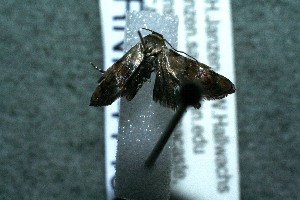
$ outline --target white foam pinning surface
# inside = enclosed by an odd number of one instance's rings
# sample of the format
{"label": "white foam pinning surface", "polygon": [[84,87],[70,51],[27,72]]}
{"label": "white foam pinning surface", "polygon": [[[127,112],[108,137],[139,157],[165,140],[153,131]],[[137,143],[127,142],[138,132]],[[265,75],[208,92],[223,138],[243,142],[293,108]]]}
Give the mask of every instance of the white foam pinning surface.
{"label": "white foam pinning surface", "polygon": [[[163,107],[153,101],[152,96],[155,77],[155,72],[151,77],[151,81],[145,82],[143,86],[133,100],[128,101],[124,98],[121,99],[119,129],[117,153],[116,170],[116,197],[120,198],[142,200],[169,199],[171,164],[171,152],[170,141],[164,149],[162,153],[157,160],[154,167],[150,169],[144,167],[144,162],[149,155],[174,113],[171,109]],[[160,33],[176,48],[177,44],[178,21],[177,17],[171,16],[162,16],[153,12],[144,11],[138,12],[128,13],[126,17],[125,52],[141,40],[136,32],[144,27]],[[142,30],[142,35],[145,36],[151,32]]]}

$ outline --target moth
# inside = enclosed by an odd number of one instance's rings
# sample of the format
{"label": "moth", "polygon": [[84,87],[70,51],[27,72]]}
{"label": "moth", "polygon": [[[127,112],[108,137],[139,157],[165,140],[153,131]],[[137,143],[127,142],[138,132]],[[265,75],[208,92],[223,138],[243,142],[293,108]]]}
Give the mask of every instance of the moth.
{"label": "moth", "polygon": [[[133,99],[143,84],[150,78],[154,71],[156,74],[153,92],[153,100],[160,103],[163,106],[175,109],[179,106],[179,90],[182,84],[188,81],[194,81],[200,84],[202,96],[205,100],[221,99],[235,92],[235,86],[230,80],[214,71],[208,66],[199,62],[192,57],[182,52],[176,50],[164,39],[163,35],[151,30],[147,29],[152,33],[144,37],[138,31],[141,41],[134,46],[121,58],[106,71],[101,71],[101,76],[97,83],[97,87],[92,95],[90,102],[90,106],[104,106],[112,104],[118,97],[124,97],[129,101]],[[200,108],[201,104],[199,102],[192,105],[196,108]],[[187,56],[184,56],[179,53],[183,53]]]}

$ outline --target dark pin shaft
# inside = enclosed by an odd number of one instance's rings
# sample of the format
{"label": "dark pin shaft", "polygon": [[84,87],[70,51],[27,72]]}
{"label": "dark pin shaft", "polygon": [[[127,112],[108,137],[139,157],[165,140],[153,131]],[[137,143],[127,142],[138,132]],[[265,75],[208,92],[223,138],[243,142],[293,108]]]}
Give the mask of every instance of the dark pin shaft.
{"label": "dark pin shaft", "polygon": [[164,147],[168,141],[177,124],[178,124],[184,113],[187,107],[187,105],[181,105],[178,110],[173,117],[170,122],[163,134],[160,138],[156,145],[153,149],[151,153],[145,162],[145,166],[148,167],[152,167],[156,161],[158,157],[162,151]]}
{"label": "dark pin shaft", "polygon": [[149,168],[153,166],[163,149],[175,128],[176,126],[179,122],[188,106],[191,105],[195,105],[200,102],[201,96],[201,90],[199,85],[193,82],[188,82],[182,86],[180,93],[181,101],[181,103],[177,111],[171,120],[166,129],[153,149],[151,153],[145,162],[145,166]]}

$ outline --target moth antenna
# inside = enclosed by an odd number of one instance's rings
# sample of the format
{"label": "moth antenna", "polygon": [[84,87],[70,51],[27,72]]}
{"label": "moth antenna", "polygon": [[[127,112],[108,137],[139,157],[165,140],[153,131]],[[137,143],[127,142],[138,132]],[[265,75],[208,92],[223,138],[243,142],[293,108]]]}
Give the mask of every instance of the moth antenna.
{"label": "moth antenna", "polygon": [[185,54],[187,56],[191,58],[197,62],[200,62],[198,60],[186,53],[182,51],[180,51],[176,49],[165,39],[163,40],[175,51],[179,53]]}
{"label": "moth antenna", "polygon": [[138,34],[140,38],[142,45],[145,51],[146,47],[145,42],[140,31],[138,31]]}
{"label": "moth antenna", "polygon": [[106,73],[105,72],[105,71],[101,69],[97,66],[91,62],[90,63],[91,65],[102,74]]}
{"label": "moth antenna", "polygon": [[163,35],[150,29],[146,28],[142,28],[142,29],[152,32],[152,34],[156,34],[160,36],[162,39],[163,37]]}
{"label": "moth antenna", "polygon": [[147,28],[143,28],[141,29],[147,30],[153,33],[154,32],[156,32],[152,30]]}

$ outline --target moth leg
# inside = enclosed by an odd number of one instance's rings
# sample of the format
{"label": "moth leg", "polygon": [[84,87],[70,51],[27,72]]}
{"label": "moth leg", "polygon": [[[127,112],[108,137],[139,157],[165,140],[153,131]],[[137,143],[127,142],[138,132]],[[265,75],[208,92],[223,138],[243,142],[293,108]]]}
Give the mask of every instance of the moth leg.
{"label": "moth leg", "polygon": [[101,69],[93,63],[91,61],[90,63],[91,65],[102,74],[106,73],[105,72],[105,71]]}

